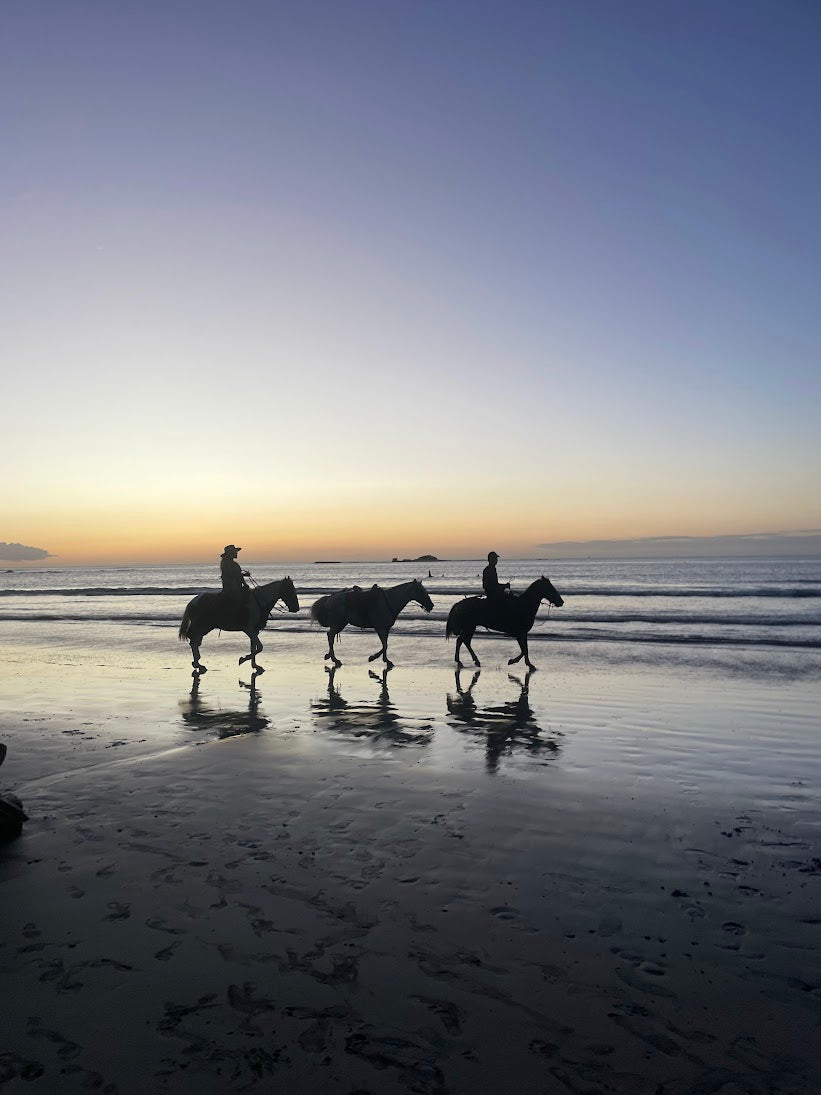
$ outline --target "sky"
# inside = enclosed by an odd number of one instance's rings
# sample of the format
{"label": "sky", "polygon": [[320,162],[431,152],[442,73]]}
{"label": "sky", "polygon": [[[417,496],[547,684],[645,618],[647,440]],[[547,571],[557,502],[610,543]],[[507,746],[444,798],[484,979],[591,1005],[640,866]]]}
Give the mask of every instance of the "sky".
{"label": "sky", "polygon": [[3,368],[0,540],[44,550],[65,563],[215,561],[227,542],[243,545],[245,559],[392,558],[418,555],[542,554],[544,542],[725,536],[821,529],[821,371],[819,365],[821,194],[821,8],[807,0],[698,2],[415,0],[266,0],[5,0],[0,7],[0,103],[4,164],[0,179],[0,322]]}

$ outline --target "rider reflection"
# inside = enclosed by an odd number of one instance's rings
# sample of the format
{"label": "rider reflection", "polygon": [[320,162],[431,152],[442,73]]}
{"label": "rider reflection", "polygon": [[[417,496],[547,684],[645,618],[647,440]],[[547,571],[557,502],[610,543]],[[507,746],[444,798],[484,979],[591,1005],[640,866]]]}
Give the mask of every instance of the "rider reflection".
{"label": "rider reflection", "polygon": [[179,701],[180,713],[183,724],[193,731],[214,733],[221,739],[264,730],[270,725],[270,719],[260,711],[261,694],[256,686],[257,673],[253,673],[250,684],[239,680],[239,687],[249,691],[247,710],[227,710],[213,706],[200,695],[201,677],[197,675],[193,677],[191,690],[187,697]]}
{"label": "rider reflection", "polygon": [[508,673],[508,679],[519,687],[519,695],[513,700],[483,708],[478,706],[472,693],[482,671],[475,670],[466,689],[462,684],[460,667],[455,670],[455,694],[448,693],[446,699],[448,713],[459,731],[484,739],[486,768],[492,775],[498,771],[502,757],[509,757],[520,751],[544,758],[556,755],[560,747],[555,735],[544,738],[529,699],[529,682],[532,674],[529,670],[524,679]]}

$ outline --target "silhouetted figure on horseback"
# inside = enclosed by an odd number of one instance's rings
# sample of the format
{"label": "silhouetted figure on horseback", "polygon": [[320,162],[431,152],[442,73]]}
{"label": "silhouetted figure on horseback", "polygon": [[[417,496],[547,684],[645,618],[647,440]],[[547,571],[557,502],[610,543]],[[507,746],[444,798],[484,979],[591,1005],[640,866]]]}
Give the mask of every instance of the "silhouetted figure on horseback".
{"label": "silhouetted figure on horseback", "polygon": [[220,558],[220,568],[223,592],[234,608],[235,616],[238,627],[243,628],[246,623],[253,625],[257,620],[251,617],[257,615],[256,607],[252,600],[250,589],[244,579],[250,577],[250,573],[241,569],[237,561],[237,555],[241,549],[232,544],[226,546]]}
{"label": "silhouetted figure on horseback", "polygon": [[496,565],[500,556],[494,551],[490,551],[487,556],[488,562],[482,573],[482,584],[487,602],[488,613],[503,622],[509,614],[509,607],[513,596],[510,592],[510,583],[501,584],[497,574]]}
{"label": "silhouetted figure on horseback", "polygon": [[264,649],[259,639],[259,632],[265,629],[271,610],[281,598],[291,613],[299,611],[298,598],[290,577],[249,588],[244,579],[251,577],[248,571],[243,571],[235,559],[241,548],[229,544],[224,550],[220,562],[222,591],[199,594],[191,600],[185,610],[179,630],[179,639],[190,642],[194,675],[206,672],[206,667],[200,662],[200,645],[204,636],[213,630],[243,632],[249,636],[251,652],[238,660],[240,665],[250,660],[255,674],[265,671],[256,661],[256,655]]}
{"label": "silhouetted figure on horseback", "polygon": [[497,575],[496,564],[500,556],[494,550],[488,553],[488,563],[484,569],[482,575],[482,584],[486,597],[490,600],[505,596],[506,592],[510,592],[510,583],[501,584]]}
{"label": "silhouetted figure on horseback", "polygon": [[514,637],[520,646],[520,654],[508,660],[508,664],[515,664],[523,658],[529,670],[535,668],[529,658],[527,636],[533,626],[541,601],[545,599],[558,608],[565,603],[550,581],[543,576],[536,580],[519,596],[510,595],[498,581],[495,569],[496,553],[492,552],[488,556],[489,562],[483,574],[483,584],[487,595],[468,597],[454,604],[449,613],[446,625],[446,637],[457,636],[455,655],[457,666],[461,666],[460,653],[462,645],[467,648],[476,666],[481,665],[470,644],[479,626]]}

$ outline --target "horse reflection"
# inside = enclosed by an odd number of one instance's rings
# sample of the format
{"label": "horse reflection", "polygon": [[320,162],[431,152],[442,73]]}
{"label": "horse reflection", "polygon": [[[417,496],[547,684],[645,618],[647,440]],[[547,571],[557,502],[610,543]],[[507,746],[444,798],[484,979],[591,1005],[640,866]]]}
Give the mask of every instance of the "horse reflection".
{"label": "horse reflection", "polygon": [[500,705],[479,708],[473,695],[473,690],[480,676],[480,670],[475,670],[467,689],[462,686],[461,668],[455,670],[455,693],[448,693],[446,701],[451,723],[460,731],[484,738],[487,770],[491,773],[497,773],[502,757],[521,751],[544,760],[557,755],[560,746],[555,733],[549,737],[544,737],[529,700],[529,684],[532,671],[528,671],[524,680],[512,674],[508,674],[508,679],[519,687],[519,696]]}
{"label": "horse reflection", "polygon": [[369,669],[369,678],[380,683],[379,694],[374,702],[362,702],[350,701],[344,698],[335,679],[338,666],[324,667],[327,675],[327,695],[311,700],[311,710],[320,726],[344,737],[367,741],[380,746],[423,746],[429,744],[433,735],[433,727],[428,724],[414,725],[415,720],[404,718],[400,715],[391,700],[387,680],[389,670],[387,666],[380,674]]}
{"label": "horse reflection", "polygon": [[184,725],[193,731],[207,731],[215,734],[222,739],[245,734],[259,732],[270,726],[270,719],[260,711],[261,694],[256,686],[257,673],[253,673],[250,682],[238,681],[239,687],[248,691],[248,704],[245,710],[226,710],[213,706],[200,696],[201,676],[197,675],[193,677],[191,690],[187,697],[179,702],[181,717]]}

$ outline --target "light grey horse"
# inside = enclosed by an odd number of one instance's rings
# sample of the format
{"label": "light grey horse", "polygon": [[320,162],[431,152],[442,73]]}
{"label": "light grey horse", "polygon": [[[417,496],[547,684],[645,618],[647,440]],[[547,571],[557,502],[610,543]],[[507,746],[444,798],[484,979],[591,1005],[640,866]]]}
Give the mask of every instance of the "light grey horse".
{"label": "light grey horse", "polygon": [[330,659],[336,667],[342,664],[334,653],[334,640],[348,624],[364,629],[371,629],[377,632],[382,648],[368,658],[372,662],[381,656],[388,669],[394,667],[387,655],[388,635],[398,616],[410,601],[416,601],[427,613],[433,609],[433,602],[419,580],[413,580],[387,589],[375,585],[369,590],[347,589],[323,596],[311,607],[311,618],[327,630],[329,649],[324,659]]}

